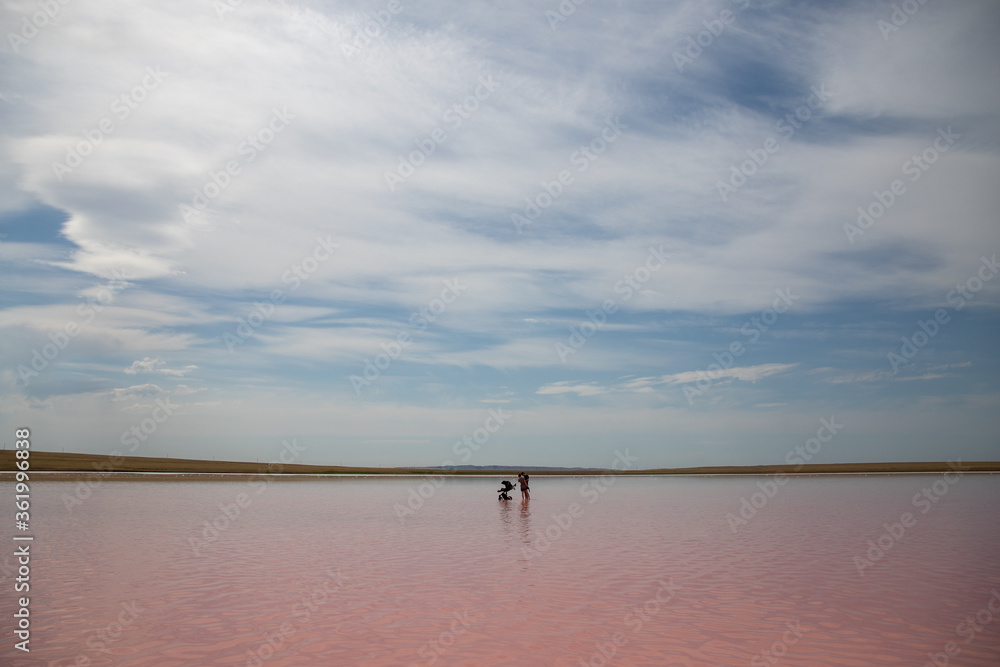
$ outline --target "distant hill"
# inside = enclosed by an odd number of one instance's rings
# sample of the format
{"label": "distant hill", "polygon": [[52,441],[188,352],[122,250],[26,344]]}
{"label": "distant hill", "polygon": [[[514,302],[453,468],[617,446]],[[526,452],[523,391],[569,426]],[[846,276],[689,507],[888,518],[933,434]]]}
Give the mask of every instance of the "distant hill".
{"label": "distant hill", "polygon": [[[296,474],[338,474],[371,475],[388,474],[421,476],[428,475],[460,475],[493,474],[504,475],[522,471],[532,474],[570,475],[607,473],[625,475],[675,475],[679,474],[730,475],[738,474],[767,475],[782,473],[822,474],[841,473],[933,473],[951,470],[947,462],[839,463],[833,464],[733,466],[713,466],[635,470],[625,471],[578,467],[480,466],[467,465],[450,467],[396,468],[360,467],[294,464],[269,467],[266,463],[197,460],[163,457],[113,457],[89,454],[48,452],[32,450],[29,460],[31,472],[63,473],[71,480],[86,474],[94,475],[110,472],[123,479],[130,473],[162,472],[200,474],[237,474],[256,475],[273,473]],[[15,469],[15,450],[0,450],[0,473],[8,480]],[[1000,472],[1000,462],[962,462],[963,470]]]}
{"label": "distant hill", "polygon": [[603,471],[604,469],[595,468],[573,467],[537,467],[487,465],[483,466],[471,465],[459,465],[457,466],[432,466],[427,469],[438,470],[473,471],[485,472],[502,471],[532,471],[536,472],[543,471],[547,472],[564,471],[576,471],[580,472],[597,471]]}

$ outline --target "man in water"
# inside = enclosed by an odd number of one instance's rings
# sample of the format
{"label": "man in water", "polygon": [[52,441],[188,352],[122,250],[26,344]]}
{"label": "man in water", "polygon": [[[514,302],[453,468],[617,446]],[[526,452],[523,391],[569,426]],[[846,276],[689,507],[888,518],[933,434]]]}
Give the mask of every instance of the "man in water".
{"label": "man in water", "polygon": [[522,471],[518,476],[518,483],[519,483],[522,496],[522,500],[526,500],[530,499],[530,496],[528,482],[529,476]]}

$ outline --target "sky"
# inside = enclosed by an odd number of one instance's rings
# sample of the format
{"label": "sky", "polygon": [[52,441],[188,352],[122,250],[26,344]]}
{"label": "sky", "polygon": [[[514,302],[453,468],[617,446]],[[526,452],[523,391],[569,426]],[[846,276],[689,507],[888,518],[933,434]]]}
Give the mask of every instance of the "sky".
{"label": "sky", "polygon": [[1000,224],[1000,6],[993,2],[575,2],[302,1],[125,2],[5,0],[0,15],[0,440],[10,444],[15,428],[30,427],[36,450],[270,461],[289,451],[299,463],[388,466],[488,465],[608,467],[626,450],[637,468],[813,462],[1000,460],[998,356]]}

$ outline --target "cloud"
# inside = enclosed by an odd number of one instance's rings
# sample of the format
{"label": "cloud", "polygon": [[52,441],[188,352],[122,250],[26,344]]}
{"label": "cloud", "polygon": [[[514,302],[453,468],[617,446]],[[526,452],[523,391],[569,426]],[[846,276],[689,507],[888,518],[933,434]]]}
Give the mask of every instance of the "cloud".
{"label": "cloud", "polygon": [[[545,47],[548,56],[529,67],[514,67],[502,29],[471,40],[460,30],[390,31],[351,60],[337,47],[360,15],[348,7],[292,10],[276,4],[231,14],[224,23],[182,21],[180,11],[150,5],[158,30],[150,34],[137,14],[117,19],[150,39],[129,44],[134,69],[121,68],[118,53],[95,58],[86,69],[65,54],[87,46],[62,24],[47,27],[47,35],[64,40],[66,52],[53,53],[33,92],[58,97],[60,103],[30,109],[37,133],[13,132],[11,137],[27,190],[71,214],[64,233],[80,248],[61,266],[102,276],[119,266],[138,279],[163,278],[181,293],[206,284],[227,294],[250,282],[283,288],[282,273],[309,252],[308,244],[320,230],[341,242],[344,252],[310,279],[309,293],[331,302],[394,305],[417,302],[414,278],[448,265],[453,273],[477,272],[486,278],[476,289],[493,307],[466,320],[473,328],[526,311],[546,312],[556,301],[548,290],[533,288],[550,272],[563,272],[563,292],[574,306],[591,307],[597,291],[611,291],[630,252],[653,240],[671,242],[671,265],[657,274],[629,307],[747,312],[792,276],[817,302],[876,289],[930,284],[937,276],[917,270],[879,276],[878,262],[856,267],[857,280],[824,281],[796,271],[801,262],[815,262],[817,273],[844,260],[824,255],[830,240],[814,233],[829,215],[817,216],[810,202],[840,200],[855,182],[867,186],[886,165],[911,154],[919,137],[895,134],[863,144],[810,142],[805,130],[833,132],[836,116],[876,105],[848,83],[851,76],[868,72],[867,60],[838,60],[835,70],[822,56],[861,25],[874,25],[871,14],[852,11],[820,31],[830,12],[803,9],[798,36],[781,23],[742,14],[741,28],[691,66],[702,79],[665,68],[650,82],[639,63],[687,37],[704,8],[691,4],[613,15],[616,29],[642,29],[634,42],[606,42],[602,59],[594,59],[584,45],[607,30],[601,9],[574,18],[574,38],[552,43],[543,23],[521,32],[520,59]],[[773,94],[772,105],[794,107],[828,76],[840,81],[823,115],[786,143],[767,166],[768,176],[752,179],[739,194],[740,213],[715,195],[716,184],[745,153],[774,131],[774,116],[734,98],[727,73],[735,46],[764,50],[771,39],[808,57],[772,62],[767,74],[799,84]],[[50,166],[75,136],[77,108],[108,114],[111,101],[141,81],[154,60],[165,74],[162,83],[79,168],[59,182]],[[626,132],[519,238],[508,220],[540,186],[534,185],[569,166],[572,150],[598,136],[607,116],[625,111]],[[177,209],[232,157],[242,168],[198,222],[183,221]],[[440,125],[448,138],[396,192],[388,192],[383,179],[420,140]],[[252,162],[236,150],[246,136],[265,126],[276,105],[296,116]],[[457,128],[443,119],[448,109],[471,94],[483,74],[494,74],[501,87]],[[618,91],[621,78],[694,97],[644,109]],[[591,74],[572,85],[562,64],[568,56],[583,58]],[[980,189],[966,178],[970,210],[991,210]],[[212,52],[192,54],[184,47],[193,32],[214,45]],[[773,195],[776,181],[803,189],[809,196],[791,199]],[[970,237],[941,236],[938,224],[926,228],[942,250]],[[435,17],[442,8],[411,9],[397,23]],[[941,218],[914,206],[911,231]],[[339,183],[337,218],[324,214],[332,183]],[[273,197],[273,179],[295,185],[280,202]],[[504,26],[531,7],[519,5],[502,14]],[[248,84],[248,72],[274,83],[268,90]],[[456,12],[451,22],[473,21],[473,12]],[[88,86],[58,87],[63,80],[87,80]],[[23,102],[11,110],[18,120],[30,110]],[[976,14],[970,9],[955,20],[963,26]],[[341,137],[336,149],[317,137]],[[665,209],[672,210],[669,225],[659,222]],[[351,290],[344,276],[368,289]],[[319,84],[338,80],[336,93]],[[675,127],[660,120],[668,110]],[[303,73],[316,86],[301,86]]]}
{"label": "cloud", "polygon": [[574,393],[580,396],[592,396],[606,393],[610,390],[598,386],[594,383],[582,384],[574,384],[567,381],[563,381],[550,384],[539,388],[535,393],[541,395],[556,395],[561,394]]}
{"label": "cloud", "polygon": [[785,364],[772,363],[746,367],[735,367],[727,369],[700,371],[691,371],[661,376],[659,382],[672,385],[692,383],[707,379],[712,381],[730,378],[746,382],[754,383],[763,378],[786,372],[801,365],[797,362]]}
{"label": "cloud", "polygon": [[573,393],[579,396],[592,396],[611,393],[624,393],[639,394],[656,393],[659,387],[693,383],[706,380],[715,381],[723,379],[734,379],[754,383],[761,379],[786,372],[798,366],[798,362],[789,364],[765,364],[748,367],[739,367],[717,371],[694,371],[667,375],[636,378],[606,386],[602,386],[595,382],[587,383],[574,383],[570,381],[555,382],[539,388],[535,393],[542,395],[551,395]]}
{"label": "cloud", "polygon": [[824,382],[835,384],[848,384],[862,382],[877,382],[890,379],[895,375],[892,371],[874,370],[857,373],[852,373],[844,375],[840,375],[824,379]]}
{"label": "cloud", "polygon": [[[942,372],[954,369],[971,367],[971,362],[961,362],[946,364],[938,364],[927,367],[922,375],[912,375],[917,366],[909,365],[896,371],[891,371],[879,369],[860,372],[855,372],[824,378],[823,382],[833,384],[872,383],[883,382],[908,382],[922,380],[938,379],[955,375],[954,373]],[[834,372],[837,370],[832,368],[828,371]]]}
{"label": "cloud", "polygon": [[972,362],[966,361],[964,362],[953,363],[947,364],[941,364],[935,365],[928,367],[928,371],[938,371],[955,369],[960,368],[969,368],[972,366]]}
{"label": "cloud", "polygon": [[944,378],[949,376],[946,374],[931,373],[927,373],[920,376],[913,376],[899,377],[894,379],[897,381],[911,381],[926,380],[937,379]]}
{"label": "cloud", "polygon": [[196,365],[188,365],[180,369],[169,369],[165,368],[161,369],[157,369],[157,372],[176,377],[182,377],[190,373],[199,367]]}
{"label": "cloud", "polygon": [[136,374],[141,372],[148,373],[153,372],[156,366],[164,364],[162,360],[147,357],[140,361],[138,360],[133,362],[129,367],[123,371],[127,374]]}
{"label": "cloud", "polygon": [[110,395],[112,401],[119,401],[131,398],[144,398],[163,394],[164,390],[157,385],[148,383],[147,384],[135,385],[129,387],[112,389]]}
{"label": "cloud", "polygon": [[197,365],[188,365],[181,369],[174,369],[164,368],[166,362],[157,358],[146,357],[141,360],[136,360],[128,367],[124,369],[125,373],[131,375],[142,373],[159,373],[171,376],[181,377],[197,369]]}

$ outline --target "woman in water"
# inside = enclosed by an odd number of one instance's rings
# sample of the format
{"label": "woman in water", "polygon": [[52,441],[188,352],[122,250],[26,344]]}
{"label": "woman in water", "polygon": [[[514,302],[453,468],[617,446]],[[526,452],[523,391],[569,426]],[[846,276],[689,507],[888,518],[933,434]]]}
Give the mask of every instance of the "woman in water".
{"label": "woman in water", "polygon": [[529,500],[530,496],[528,482],[529,476],[522,471],[518,476],[518,481],[522,495],[522,500]]}

